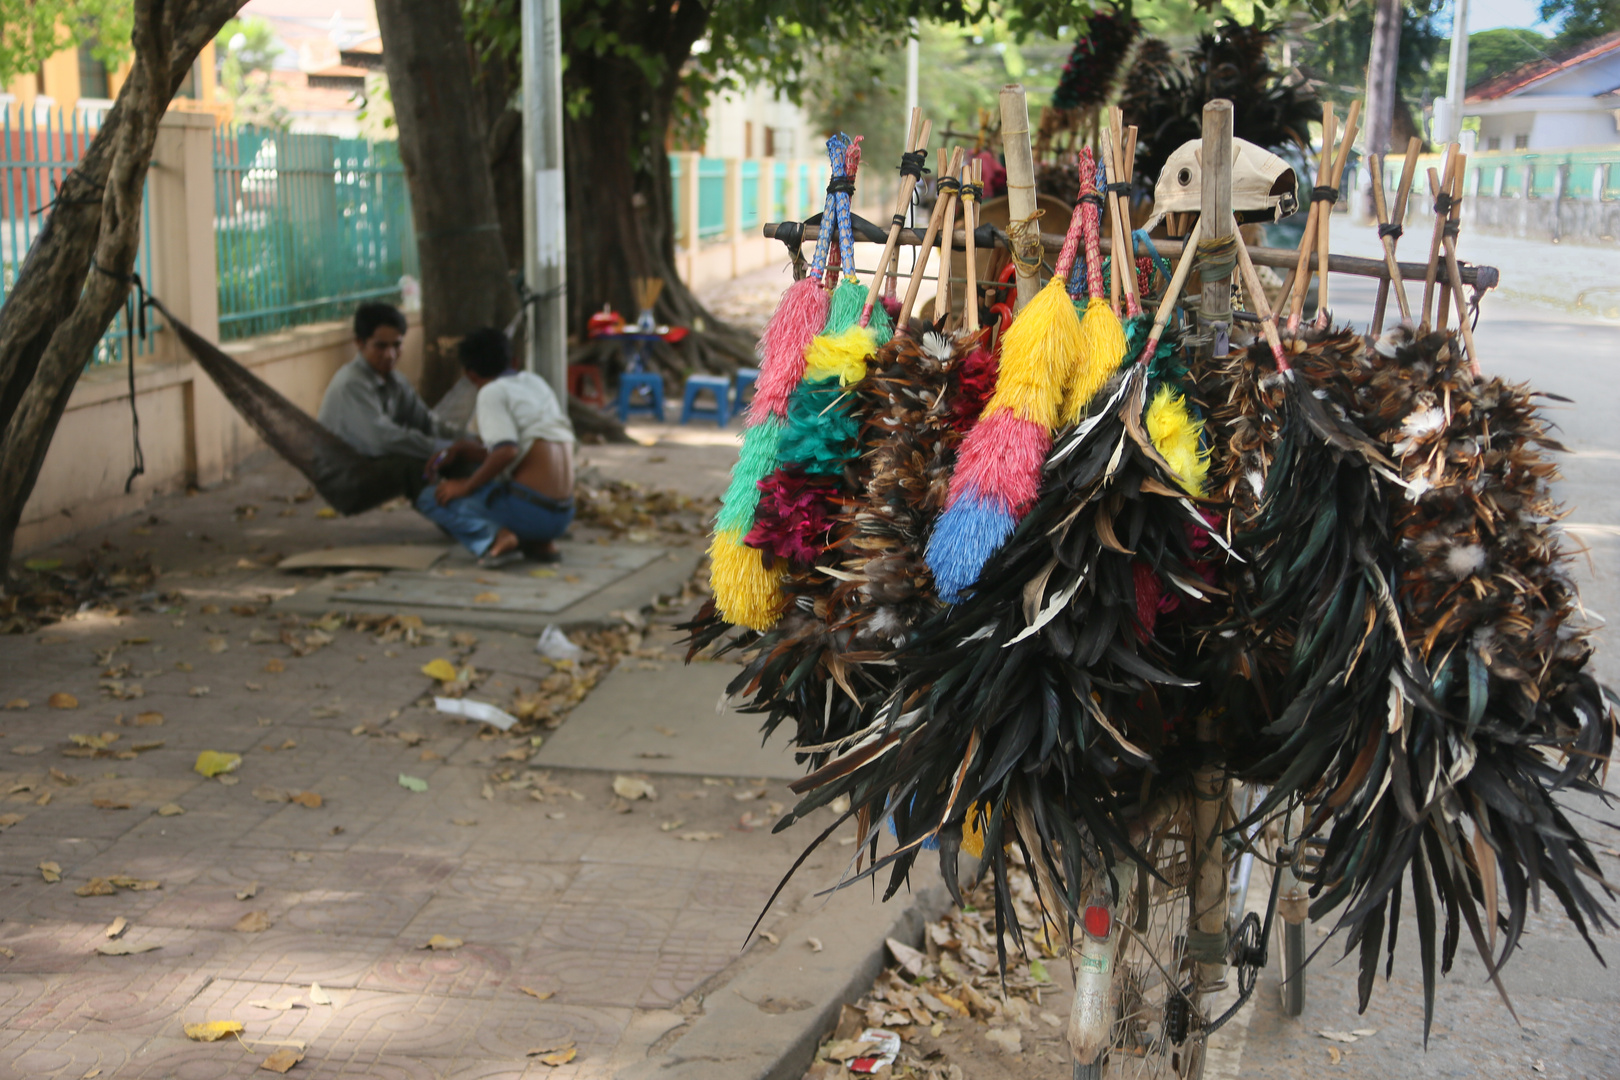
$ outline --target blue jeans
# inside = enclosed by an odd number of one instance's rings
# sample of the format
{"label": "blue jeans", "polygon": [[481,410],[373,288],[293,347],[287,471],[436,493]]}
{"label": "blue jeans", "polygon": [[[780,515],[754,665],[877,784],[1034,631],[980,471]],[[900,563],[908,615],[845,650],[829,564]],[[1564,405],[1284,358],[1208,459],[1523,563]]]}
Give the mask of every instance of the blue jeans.
{"label": "blue jeans", "polygon": [[571,500],[563,501],[554,500],[516,482],[496,481],[443,506],[437,504],[434,485],[425,486],[416,500],[417,510],[443,528],[475,555],[483,556],[489,549],[501,528],[509,529],[523,542],[548,541],[562,535],[573,520],[574,508]]}

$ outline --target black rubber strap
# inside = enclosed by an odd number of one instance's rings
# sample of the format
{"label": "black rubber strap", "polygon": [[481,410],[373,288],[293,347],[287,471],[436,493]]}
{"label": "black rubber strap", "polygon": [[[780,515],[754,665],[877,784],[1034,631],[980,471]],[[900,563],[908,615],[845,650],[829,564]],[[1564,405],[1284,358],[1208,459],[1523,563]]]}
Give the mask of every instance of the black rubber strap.
{"label": "black rubber strap", "polygon": [[855,178],[848,176],[835,176],[830,179],[825,191],[829,194],[839,194],[852,195],[855,190]]}
{"label": "black rubber strap", "polygon": [[1455,199],[1448,193],[1442,192],[1436,196],[1433,209],[1437,215],[1449,215],[1459,201]]}
{"label": "black rubber strap", "polygon": [[1106,193],[1123,196],[1128,196],[1132,194],[1133,190],[1133,185],[1128,182],[1115,182],[1105,185],[1103,189]]}
{"label": "black rubber strap", "polygon": [[959,179],[947,176],[942,176],[937,181],[937,190],[941,193],[956,193],[960,191],[962,186]]}
{"label": "black rubber strap", "polygon": [[1460,228],[1460,221],[1451,220],[1446,222],[1442,229],[1442,237],[1456,238],[1459,234]]}
{"label": "black rubber strap", "polygon": [[1081,196],[1079,200],[1080,203],[1093,205],[1100,209],[1103,205],[1104,201],[1102,194],[1094,191]]}
{"label": "black rubber strap", "polygon": [[918,178],[929,173],[926,164],[928,153],[925,149],[903,153],[898,169],[901,175]]}
{"label": "black rubber strap", "polygon": [[1378,225],[1378,236],[1381,238],[1390,238],[1398,240],[1403,234],[1403,229],[1401,225],[1397,223],[1386,223]]}
{"label": "black rubber strap", "polygon": [[1339,189],[1333,186],[1321,185],[1312,188],[1311,202],[1325,201],[1330,204],[1336,203],[1339,197]]}

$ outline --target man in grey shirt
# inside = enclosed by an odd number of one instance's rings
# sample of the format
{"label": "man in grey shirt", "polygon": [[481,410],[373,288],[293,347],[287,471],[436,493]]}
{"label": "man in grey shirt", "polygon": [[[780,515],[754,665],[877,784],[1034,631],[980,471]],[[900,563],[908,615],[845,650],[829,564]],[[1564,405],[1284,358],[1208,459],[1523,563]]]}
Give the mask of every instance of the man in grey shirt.
{"label": "man in grey shirt", "polygon": [[373,458],[384,471],[407,479],[412,493],[421,489],[429,460],[461,434],[435,417],[408,381],[396,372],[407,324],[404,314],[387,303],[365,303],[356,310],[353,324],[358,356],[335,373],[323,397],[318,414],[319,423],[361,453]]}

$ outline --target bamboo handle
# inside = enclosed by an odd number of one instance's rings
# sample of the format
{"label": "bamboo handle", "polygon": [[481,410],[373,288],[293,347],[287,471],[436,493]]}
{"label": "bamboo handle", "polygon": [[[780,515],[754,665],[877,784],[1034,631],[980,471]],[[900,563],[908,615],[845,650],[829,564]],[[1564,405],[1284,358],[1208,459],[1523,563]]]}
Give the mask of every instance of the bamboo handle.
{"label": "bamboo handle", "polygon": [[[1446,215],[1436,212],[1425,278],[1425,287],[1420,315],[1420,327],[1429,327],[1429,315],[1434,295]],[[1450,190],[1455,144],[1448,144],[1445,154],[1443,175],[1438,176],[1432,167],[1427,170],[1430,193],[1436,195]]]}
{"label": "bamboo handle", "polygon": [[[1358,98],[1351,103],[1328,182],[1335,190],[1339,189],[1351,146],[1357,133],[1361,102]],[[1324,257],[1331,251],[1329,239],[1333,203],[1327,203],[1321,213],[1319,224],[1318,254]],[[1330,313],[1330,275],[1322,272],[1319,276],[1318,320],[1326,320]]]}
{"label": "bamboo handle", "polygon": [[[1296,329],[1302,315],[1306,295],[1309,289],[1311,274],[1310,257],[1315,249],[1319,230],[1320,202],[1313,197],[1310,203],[1306,224],[1301,240],[1290,299],[1289,328]],[[1322,105],[1322,145],[1318,167],[1317,186],[1325,186],[1330,165],[1335,127],[1335,111],[1331,101]]]}
{"label": "bamboo handle", "polygon": [[[1472,333],[1472,327],[1467,316],[1467,309],[1456,251],[1456,237],[1446,233],[1444,240],[1449,284],[1458,309],[1459,324],[1473,374],[1478,377],[1482,372]],[[1452,192],[1453,202],[1452,220],[1460,224],[1460,212],[1463,184],[1464,166],[1460,165],[1454,175]]]}
{"label": "bamboo handle", "polygon": [[[1455,164],[1452,173],[1451,182],[1447,190],[1451,200],[1451,204],[1448,214],[1448,223],[1460,221],[1460,202],[1466,167],[1467,154],[1458,153],[1454,155]],[[1440,289],[1436,304],[1437,312],[1436,323],[1443,332],[1448,324],[1448,306],[1452,293],[1449,281]],[[1441,255],[1443,260],[1447,246],[1444,241],[1448,238],[1443,230]],[[1459,319],[1465,309],[1459,308]]]}
{"label": "bamboo handle", "polygon": [[[1002,123],[1001,132],[1007,179],[1007,194],[1010,225],[1033,218],[1038,207],[1028,126],[1028,113],[1025,89],[1020,84],[1007,84],[1000,89],[999,100]],[[1026,272],[1019,266],[1017,273],[1017,298],[1014,304],[1015,313],[1032,300],[1041,287],[1039,268]]]}
{"label": "bamboo handle", "polygon": [[[901,177],[887,242],[870,282],[860,321],[861,326],[868,325],[886,271],[891,260],[898,256],[898,243],[903,224],[901,218],[909,205],[918,177],[906,175]],[[922,119],[920,107],[913,110],[906,152],[913,152],[925,148],[931,133],[931,121]]]}
{"label": "bamboo handle", "polygon": [[[917,257],[902,305],[899,317],[899,325],[903,326],[909,321],[924,276],[929,252],[942,224],[945,199],[941,197],[936,200],[927,228],[918,249]],[[940,176],[950,175],[951,171],[959,167],[963,154],[962,148],[958,147],[951,151],[948,164],[941,167]],[[941,158],[945,159],[945,151],[941,149]]]}
{"label": "bamboo handle", "polygon": [[[1120,199],[1120,212],[1123,222],[1124,242],[1130,257],[1126,267],[1126,292],[1129,314],[1133,316],[1141,313],[1140,293],[1136,273],[1134,239],[1129,195]],[[1122,182],[1134,183],[1134,167],[1136,156],[1138,128],[1134,124],[1126,129],[1126,146]]]}
{"label": "bamboo handle", "polygon": [[[1104,184],[1111,182],[1117,171],[1114,161],[1115,144],[1119,141],[1112,116],[1114,110],[1110,108],[1109,126],[1100,133],[1098,160],[1106,166]],[[1109,288],[1109,306],[1118,314],[1122,287],[1122,276],[1118,258],[1110,258]],[[1112,237],[1118,237],[1118,219],[1114,195],[1105,192],[1105,202],[1108,231]],[[1099,237],[1102,231],[1102,223],[1099,221]],[[1114,247],[1119,247],[1116,239]]]}
{"label": "bamboo handle", "polygon": [[1238,265],[1245,287],[1249,293],[1255,312],[1260,318],[1263,332],[1281,372],[1290,368],[1284,353],[1275,319],[1253,263],[1234,216],[1233,233],[1236,239]]}
{"label": "bamboo handle", "polygon": [[[1396,237],[1389,235],[1381,235],[1381,244],[1391,276],[1389,281],[1380,281],[1369,335],[1376,339],[1381,333],[1389,292],[1394,288],[1404,324],[1411,324],[1410,309],[1396,255]],[[1381,229],[1390,223],[1383,185],[1384,158],[1372,158],[1371,175],[1371,184],[1376,214],[1376,220]]]}
{"label": "bamboo handle", "polygon": [[[977,227],[979,210],[978,200],[970,196],[963,199],[964,226],[966,234],[965,254],[966,282],[965,306],[962,326],[971,334],[977,334],[980,328],[979,322],[976,247],[974,231]],[[976,159],[962,169],[962,180],[963,184],[978,183],[982,172],[982,162]]]}
{"label": "bamboo handle", "polygon": [[1143,357],[1150,358],[1175,307],[1196,258],[1196,248],[1202,234],[1202,217],[1194,223],[1184,243],[1183,253],[1175,268],[1172,277],[1156,313],[1153,327],[1143,352]]}
{"label": "bamboo handle", "polygon": [[954,245],[954,218],[959,195],[947,194],[940,240],[939,260],[934,307],[934,321],[943,328],[947,325],[951,311],[950,279],[951,261]]}

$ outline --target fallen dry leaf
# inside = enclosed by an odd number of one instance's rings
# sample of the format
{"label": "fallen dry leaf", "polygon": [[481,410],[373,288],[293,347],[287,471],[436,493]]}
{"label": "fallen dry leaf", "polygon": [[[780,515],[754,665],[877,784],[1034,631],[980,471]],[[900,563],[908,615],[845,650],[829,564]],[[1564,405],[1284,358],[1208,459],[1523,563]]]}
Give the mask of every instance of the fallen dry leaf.
{"label": "fallen dry leaf", "polygon": [[556,1067],[567,1064],[575,1060],[578,1052],[576,1047],[570,1047],[564,1050],[539,1055],[537,1059],[540,1063],[552,1067]]}
{"label": "fallen dry leaf", "polygon": [[22,698],[16,698],[6,702],[5,709],[10,710],[25,710],[30,707],[30,703],[28,699]]}
{"label": "fallen dry leaf", "polygon": [[40,753],[44,750],[44,746],[32,745],[20,745],[12,747],[10,751],[13,755],[24,756],[34,755]]}
{"label": "fallen dry leaf", "polygon": [[778,935],[770,931],[760,931],[759,936],[768,941],[773,945],[780,945],[780,939]]}
{"label": "fallen dry leaf", "polygon": [[332,507],[322,507],[315,512],[315,517],[323,520],[336,518],[340,515]]}
{"label": "fallen dry leaf", "polygon": [[478,825],[478,819],[472,818],[457,818],[451,820],[451,824],[460,827],[472,827]]}
{"label": "fallen dry leaf", "polygon": [[428,949],[436,951],[452,950],[461,947],[465,942],[459,938],[435,934],[423,945],[418,948],[423,949]]}
{"label": "fallen dry leaf", "polygon": [[807,937],[806,943],[813,953],[818,953],[823,951],[824,946],[820,939],[815,937]]}
{"label": "fallen dry leaf", "polygon": [[473,599],[473,603],[499,603],[501,599],[500,595],[492,591],[484,591],[475,595]]}
{"label": "fallen dry leaf", "polygon": [[49,707],[57,709],[73,709],[78,707],[79,703],[78,699],[72,694],[64,692],[58,692],[50,695],[47,702]]}
{"label": "fallen dry leaf", "polygon": [[135,723],[139,726],[158,726],[164,724],[164,716],[161,712],[153,711],[138,713],[135,717]]}
{"label": "fallen dry leaf", "polygon": [[185,809],[177,803],[168,803],[159,807],[156,812],[160,816],[177,816],[185,813]]}
{"label": "fallen dry leaf", "polygon": [[0,946],[0,956],[3,956],[9,959],[15,959],[15,952],[10,948],[6,946]]}
{"label": "fallen dry leaf", "polygon": [[92,806],[98,809],[107,810],[127,810],[131,808],[129,803],[121,802],[112,799],[102,798],[97,798],[92,800]]}
{"label": "fallen dry leaf", "polygon": [[290,797],[289,793],[282,789],[269,785],[258,785],[252,792],[253,797],[262,801],[274,803],[283,803],[289,801]]}
{"label": "fallen dry leaf", "polygon": [[282,1001],[258,1000],[251,1000],[246,1003],[250,1006],[273,1011],[288,1011],[294,1008],[307,1008],[298,997],[292,997]]}
{"label": "fallen dry leaf", "polygon": [[1337,1065],[1341,1064],[1343,1059],[1343,1052],[1336,1046],[1331,1046],[1326,1048],[1330,1059],[1330,1064]]}
{"label": "fallen dry leaf", "polygon": [[316,1005],[329,1005],[333,1004],[333,1000],[328,993],[323,990],[318,983],[312,983],[308,995],[311,1002]]}
{"label": "fallen dry leaf", "polygon": [[154,880],[144,880],[121,874],[109,876],[107,880],[117,887],[125,888],[135,891],[151,891],[161,888],[161,882]]}
{"label": "fallen dry leaf", "polygon": [[271,658],[265,664],[263,670],[267,673],[278,674],[285,671],[285,662],[279,658]]}
{"label": "fallen dry leaf", "polygon": [[679,733],[678,731],[665,725],[655,725],[654,730],[667,737],[678,737]]}
{"label": "fallen dry leaf", "polygon": [[718,832],[706,831],[694,831],[676,834],[676,838],[683,841],[700,842],[705,842],[714,840],[720,838],[722,834]]}
{"label": "fallen dry leaf", "polygon": [[927,959],[925,954],[893,938],[889,938],[884,942],[892,955],[906,973],[915,977],[920,976]]}
{"label": "fallen dry leaf", "polygon": [[94,951],[102,955],[114,956],[139,954],[159,949],[160,945],[152,943],[134,944],[121,939],[99,944]]}
{"label": "fallen dry leaf", "polygon": [[537,991],[530,987],[524,986],[519,986],[519,990],[528,995],[538,1000],[546,1000],[554,996],[555,991]]}
{"label": "fallen dry leaf", "polygon": [[206,650],[213,654],[219,654],[229,650],[229,645],[226,639],[217,637],[213,637],[208,640],[206,644]]}
{"label": "fallen dry leaf", "polygon": [[17,813],[7,813],[0,816],[0,830],[13,826],[25,820],[25,816]]}
{"label": "fallen dry leaf", "polygon": [[42,874],[45,883],[56,883],[60,881],[62,872],[59,864],[53,861],[39,863],[37,868]]}
{"label": "fallen dry leaf", "polygon": [[257,933],[271,928],[272,922],[267,913],[260,911],[251,911],[240,918],[233,926],[234,930],[246,933]]}
{"label": "fallen dry leaf", "polygon": [[289,1047],[283,1047],[270,1055],[260,1064],[260,1069],[280,1074],[285,1074],[297,1064],[303,1060],[303,1054]]}
{"label": "fallen dry leaf", "polygon": [[213,777],[232,772],[240,766],[242,760],[239,754],[206,750],[199,753],[193,770],[206,777]]}
{"label": "fallen dry leaf", "polygon": [[645,780],[628,776],[620,775],[613,778],[612,789],[617,795],[627,800],[634,800],[643,799],[654,800],[658,796],[652,784]]}
{"label": "fallen dry leaf", "polygon": [[35,805],[43,807],[49,804],[52,799],[52,792],[45,790],[35,801]]}
{"label": "fallen dry leaf", "polygon": [[310,809],[319,809],[323,804],[323,797],[317,793],[312,791],[303,791],[290,796],[290,801]]}
{"label": "fallen dry leaf", "polygon": [[441,658],[437,658],[422,666],[421,673],[441,682],[450,682],[456,680],[458,673],[454,665],[448,660]]}
{"label": "fallen dry leaf", "polygon": [[104,933],[108,939],[113,939],[122,934],[129,924],[127,918],[120,916],[114,919],[113,922],[106,927]]}
{"label": "fallen dry leaf", "polygon": [[202,1042],[213,1042],[232,1034],[238,1034],[245,1030],[244,1026],[241,1022],[233,1020],[224,1020],[184,1025],[184,1032],[188,1038]]}
{"label": "fallen dry leaf", "polygon": [[1021,1030],[1015,1027],[1010,1028],[990,1028],[985,1033],[985,1038],[1008,1055],[1017,1055],[1022,1053],[1021,1040]]}
{"label": "fallen dry leaf", "polygon": [[660,830],[666,832],[671,832],[681,827],[685,824],[684,819],[677,818],[660,823]]}
{"label": "fallen dry leaf", "polygon": [[82,897],[115,895],[117,891],[116,886],[106,879],[98,877],[75,889],[75,894]]}
{"label": "fallen dry leaf", "polygon": [[250,899],[256,896],[259,886],[258,882],[254,880],[247,888],[236,893],[236,899],[243,901]]}
{"label": "fallen dry leaf", "polygon": [[1334,1042],[1347,1043],[1353,1043],[1358,1040],[1355,1034],[1348,1032],[1329,1030],[1318,1031],[1319,1036]]}
{"label": "fallen dry leaf", "polygon": [[50,777],[60,783],[67,786],[73,786],[79,783],[79,777],[68,774],[59,769],[52,767],[49,771]]}
{"label": "fallen dry leaf", "polygon": [[857,1039],[845,1039],[829,1042],[821,1051],[821,1056],[830,1061],[844,1062],[867,1055],[879,1045],[876,1041]]}

